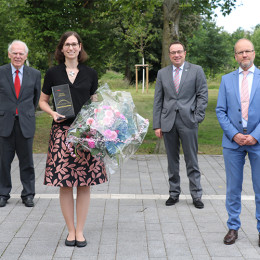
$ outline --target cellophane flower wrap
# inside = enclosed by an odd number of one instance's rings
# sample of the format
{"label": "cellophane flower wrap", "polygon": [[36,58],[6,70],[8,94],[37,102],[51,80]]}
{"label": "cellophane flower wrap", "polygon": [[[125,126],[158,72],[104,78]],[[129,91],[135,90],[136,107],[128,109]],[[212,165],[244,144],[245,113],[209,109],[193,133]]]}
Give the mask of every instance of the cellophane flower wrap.
{"label": "cellophane flower wrap", "polygon": [[108,85],[106,84],[96,90],[97,100],[84,105],[69,129],[67,139],[67,144],[72,153],[78,149],[91,151],[92,156],[104,159],[107,172],[113,173],[137,151],[143,140],[148,130],[149,122],[137,113],[135,107],[131,94],[129,92],[121,91],[111,91]]}

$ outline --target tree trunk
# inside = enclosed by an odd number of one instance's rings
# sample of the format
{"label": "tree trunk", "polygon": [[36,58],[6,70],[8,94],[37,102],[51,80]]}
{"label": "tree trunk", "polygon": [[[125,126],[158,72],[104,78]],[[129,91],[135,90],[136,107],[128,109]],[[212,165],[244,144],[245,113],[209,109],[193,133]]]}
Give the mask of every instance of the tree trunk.
{"label": "tree trunk", "polygon": [[[179,0],[164,0],[163,6],[164,22],[163,29],[162,50],[161,66],[162,68],[170,64],[169,53],[169,47],[170,43],[174,41],[179,39],[179,24],[181,13],[180,9],[179,8]],[[155,153],[160,153],[158,154],[166,153],[165,147],[164,143],[163,138],[157,140],[156,146],[154,152]]]}
{"label": "tree trunk", "polygon": [[162,68],[170,64],[169,53],[169,46],[171,42],[179,39],[179,24],[181,13],[180,9],[179,8],[179,0],[164,0],[163,7],[164,20],[163,29],[162,50],[161,66]]}
{"label": "tree trunk", "polygon": [[127,52],[125,60],[125,67],[124,78],[130,83],[132,79],[131,74],[131,69],[129,63],[129,53]]}

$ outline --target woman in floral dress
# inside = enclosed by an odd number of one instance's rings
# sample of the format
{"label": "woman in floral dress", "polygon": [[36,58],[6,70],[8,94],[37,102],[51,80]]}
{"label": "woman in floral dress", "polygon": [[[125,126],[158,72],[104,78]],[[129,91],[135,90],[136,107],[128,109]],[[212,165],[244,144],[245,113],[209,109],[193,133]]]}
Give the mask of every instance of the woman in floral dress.
{"label": "woman in floral dress", "polygon": [[[74,246],[83,247],[88,244],[84,236],[83,231],[88,211],[90,200],[90,185],[95,185],[103,183],[107,181],[107,177],[103,161],[98,160],[91,156],[89,152],[78,151],[76,158],[69,150],[66,145],[66,138],[69,127],[75,118],[61,119],[65,117],[52,110],[49,104],[49,100],[52,93],[51,87],[64,84],[69,84],[75,115],[77,115],[84,104],[91,98],[93,98],[98,84],[98,79],[96,71],[91,68],[84,65],[83,62],[87,60],[87,55],[83,47],[82,40],[76,32],[70,31],[62,35],[56,49],[55,57],[59,65],[49,69],[46,73],[39,103],[41,109],[51,115],[53,120],[50,136],[44,183],[46,185],[60,187],[60,202],[61,208],[68,230],[68,235],[65,241],[66,246]],[[74,224],[74,210],[73,187],[77,187],[76,212],[76,228]]]}

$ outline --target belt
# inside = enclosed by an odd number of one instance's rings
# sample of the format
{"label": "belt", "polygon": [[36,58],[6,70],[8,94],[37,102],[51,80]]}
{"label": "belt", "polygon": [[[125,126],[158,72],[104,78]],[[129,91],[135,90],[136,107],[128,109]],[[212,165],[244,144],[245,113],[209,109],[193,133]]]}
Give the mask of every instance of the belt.
{"label": "belt", "polygon": [[243,128],[243,133],[246,134],[247,132],[247,128]]}

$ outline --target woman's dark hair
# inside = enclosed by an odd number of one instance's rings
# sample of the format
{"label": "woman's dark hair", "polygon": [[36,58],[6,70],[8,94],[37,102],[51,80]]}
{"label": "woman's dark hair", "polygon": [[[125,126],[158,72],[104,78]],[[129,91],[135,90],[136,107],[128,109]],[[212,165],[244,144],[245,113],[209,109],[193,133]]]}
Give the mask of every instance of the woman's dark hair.
{"label": "woman's dark hair", "polygon": [[56,48],[55,54],[55,58],[58,62],[60,64],[65,62],[65,57],[62,51],[61,51],[67,38],[73,35],[74,36],[77,38],[79,44],[81,44],[81,50],[79,53],[78,58],[78,62],[81,63],[82,63],[88,59],[88,56],[85,50],[84,49],[81,38],[80,37],[77,32],[71,31],[67,31],[62,35],[58,44]]}

